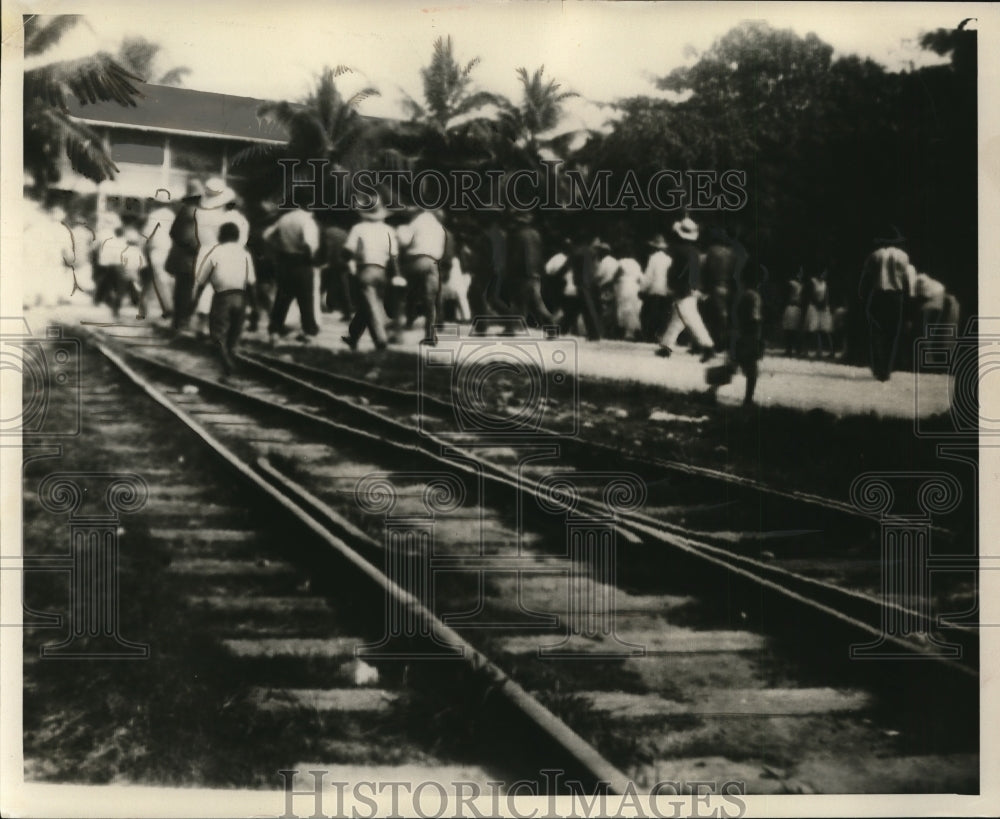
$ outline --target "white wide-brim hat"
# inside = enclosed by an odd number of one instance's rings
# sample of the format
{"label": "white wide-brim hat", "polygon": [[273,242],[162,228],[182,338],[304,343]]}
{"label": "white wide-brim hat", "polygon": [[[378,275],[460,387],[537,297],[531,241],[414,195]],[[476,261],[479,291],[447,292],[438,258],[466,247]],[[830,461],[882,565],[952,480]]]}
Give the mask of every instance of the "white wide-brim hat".
{"label": "white wide-brim hat", "polygon": [[681,220],[676,222],[672,225],[672,229],[675,234],[681,238],[690,241],[694,241],[698,239],[699,233],[699,229],[697,224],[689,216]]}
{"label": "white wide-brim hat", "polygon": [[220,178],[214,177],[206,181],[204,185],[204,193],[199,204],[203,208],[210,209],[220,207],[230,203],[234,201],[236,195],[234,190],[226,185]]}

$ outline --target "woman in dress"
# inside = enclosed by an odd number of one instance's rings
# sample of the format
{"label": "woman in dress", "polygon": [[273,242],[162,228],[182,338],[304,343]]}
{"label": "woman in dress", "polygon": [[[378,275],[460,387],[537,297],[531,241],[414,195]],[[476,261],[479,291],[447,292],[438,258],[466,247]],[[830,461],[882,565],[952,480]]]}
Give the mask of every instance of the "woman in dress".
{"label": "woman in dress", "polygon": [[795,277],[788,280],[786,305],[782,317],[782,328],[784,336],[786,356],[800,355],[802,351],[802,320],[803,272],[801,267]]}
{"label": "woman in dress", "polygon": [[832,358],[834,354],[832,341],[833,319],[830,304],[826,269],[818,275],[810,278],[806,301],[807,305],[804,321],[804,328],[807,338],[811,339],[815,338],[817,359],[822,357],[824,345],[828,356]]}

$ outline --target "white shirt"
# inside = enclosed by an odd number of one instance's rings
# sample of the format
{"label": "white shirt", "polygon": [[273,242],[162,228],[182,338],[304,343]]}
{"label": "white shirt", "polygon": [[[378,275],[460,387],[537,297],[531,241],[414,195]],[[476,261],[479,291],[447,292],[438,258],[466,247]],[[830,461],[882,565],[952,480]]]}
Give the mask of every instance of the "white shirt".
{"label": "white shirt", "polygon": [[231,290],[241,290],[255,281],[255,272],[251,255],[237,242],[227,242],[215,245],[207,255],[198,282],[198,287],[208,280],[216,292]]}
{"label": "white shirt", "polygon": [[430,212],[424,211],[417,215],[406,225],[401,226],[398,233],[399,246],[410,256],[425,255],[439,261],[445,253],[446,236],[444,228],[436,217]]}
{"label": "white shirt", "polygon": [[609,254],[601,259],[595,272],[595,280],[598,285],[602,287],[612,283],[618,270],[619,264],[617,259]]}
{"label": "white shirt", "polygon": [[382,221],[377,222],[364,220],[352,226],[345,243],[345,248],[354,255],[357,262],[360,266],[367,265],[386,266],[390,257],[394,257],[399,253],[395,233],[392,228]]}
{"label": "white shirt", "polygon": [[619,272],[615,281],[616,297],[620,300],[632,300],[637,298],[643,278],[642,268],[634,258],[622,258],[619,263],[618,268]]}
{"label": "white shirt", "polygon": [[98,253],[98,264],[101,266],[118,266],[122,264],[122,254],[128,246],[124,238],[120,236],[113,236],[104,240],[100,245]]}
{"label": "white shirt", "polygon": [[134,282],[139,282],[139,273],[146,263],[145,255],[139,247],[128,243],[121,252],[120,263],[127,279]]}
{"label": "white shirt", "polygon": [[174,212],[166,207],[159,207],[150,212],[145,223],[143,233],[147,238],[149,249],[168,249],[171,245],[170,230],[175,218]]}
{"label": "white shirt", "polygon": [[239,230],[239,238],[237,242],[241,247],[246,245],[249,237],[249,224],[245,217],[237,210],[228,210],[223,207],[209,209],[199,208],[195,211],[195,221],[200,248],[203,253],[218,244],[218,233],[222,224],[229,222],[236,224]]}
{"label": "white shirt", "polygon": [[568,255],[562,252],[558,252],[549,259],[545,264],[544,271],[546,275],[556,275],[561,271],[568,261]]}
{"label": "white shirt", "polygon": [[641,287],[641,292],[645,292],[651,295],[662,296],[668,295],[667,274],[671,265],[672,260],[663,250],[656,250],[649,258]]}

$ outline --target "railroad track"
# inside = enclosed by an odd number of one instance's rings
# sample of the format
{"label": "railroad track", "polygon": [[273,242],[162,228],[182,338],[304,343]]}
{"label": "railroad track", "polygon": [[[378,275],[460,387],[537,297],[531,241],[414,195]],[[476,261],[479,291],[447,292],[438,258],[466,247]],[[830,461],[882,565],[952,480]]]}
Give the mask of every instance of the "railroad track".
{"label": "railroad track", "polygon": [[[141,330],[137,338],[103,339],[98,347],[189,426],[223,445],[233,468],[258,480],[326,532],[350,544],[359,561],[413,583],[413,549],[433,534],[433,572],[415,596],[442,624],[426,631],[440,647],[467,642],[483,664],[513,678],[549,714],[591,749],[593,764],[648,784],[658,779],[693,780],[708,773],[742,772],[749,792],[927,789],[927,781],[910,785],[904,759],[934,760],[947,773],[945,788],[966,787],[975,779],[975,715],[962,698],[978,684],[971,665],[930,657],[918,639],[896,641],[908,659],[873,663],[847,661],[847,645],[877,638],[878,626],[857,616],[868,603],[847,611],[840,604],[867,598],[751,559],[733,550],[666,529],[647,511],[598,508],[595,492],[618,499],[618,507],[635,507],[643,491],[613,474],[598,488],[568,489],[573,475],[513,473],[494,458],[476,457],[475,446],[430,448],[439,443],[392,418],[323,390],[296,374],[276,373],[272,362],[253,361],[252,378],[238,390],[216,383],[214,361],[189,345],[166,346]],[[617,565],[601,564],[599,543],[620,545]],[[927,720],[929,701],[951,709],[943,723]]]}
{"label": "railroad track", "polygon": [[[474,460],[489,478],[510,484],[559,486],[566,471],[617,472],[634,474],[647,494],[643,508],[617,512],[620,532],[633,542],[652,539],[670,548],[695,549],[704,559],[715,560],[735,571],[746,572],[807,604],[819,605],[852,623],[881,634],[883,618],[892,618],[919,636],[915,639],[889,639],[902,651],[938,650],[925,637],[936,630],[933,612],[966,612],[975,609],[976,584],[972,572],[937,573],[923,601],[893,599],[883,594],[883,571],[879,524],[845,503],[808,494],[781,491],[717,471],[629,454],[578,436],[548,432],[534,436],[531,449],[498,443],[489,431],[456,431],[455,406],[434,395],[380,385],[258,353],[242,357],[250,372],[282,393],[322,407],[322,416],[383,434],[434,453],[458,449]],[[963,666],[974,670],[978,662],[978,633],[974,628],[957,626],[948,629],[948,643],[960,646]],[[955,541],[947,529],[933,527],[935,553],[968,553],[968,544]],[[573,487],[585,502],[601,506],[602,485],[583,482]]]}

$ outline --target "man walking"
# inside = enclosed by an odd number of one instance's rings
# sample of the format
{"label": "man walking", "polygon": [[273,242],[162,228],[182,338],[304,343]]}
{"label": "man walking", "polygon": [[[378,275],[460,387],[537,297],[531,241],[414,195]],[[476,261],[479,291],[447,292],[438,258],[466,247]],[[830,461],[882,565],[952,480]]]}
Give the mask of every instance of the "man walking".
{"label": "man walking", "polygon": [[876,248],[869,256],[864,264],[859,287],[859,295],[864,305],[870,331],[871,355],[870,363],[873,374],[879,381],[885,382],[890,379],[895,362],[909,299],[914,296],[914,282],[910,272],[910,263],[908,255],[902,247],[907,241],[894,225],[889,235],[875,239]]}
{"label": "man walking", "polygon": [[517,226],[511,235],[508,250],[507,269],[510,285],[512,305],[516,313],[542,326],[555,325],[555,319],[544,303],[541,292],[541,279],[544,262],[541,236],[532,224],[532,215],[528,212],[520,212],[515,217]]}
{"label": "man walking", "polygon": [[145,251],[149,266],[143,272],[142,287],[139,298],[139,319],[146,318],[146,305],[150,296],[154,294],[160,305],[163,318],[172,318],[173,302],[168,284],[168,276],[165,265],[171,248],[170,230],[175,219],[175,213],[170,207],[170,193],[165,189],[158,189],[150,201],[157,205],[148,215],[142,232],[146,238]]}
{"label": "man walking", "polygon": [[228,222],[221,225],[218,232],[218,242],[209,252],[200,268],[196,299],[200,297],[207,284],[211,284],[214,292],[210,310],[209,323],[211,338],[218,348],[224,373],[224,381],[233,375],[235,349],[241,336],[246,314],[247,297],[252,298],[255,279],[254,265],[249,253],[240,242],[240,228],[234,223]]}
{"label": "man walking", "polygon": [[195,305],[193,298],[195,267],[199,249],[199,242],[195,216],[204,188],[198,180],[193,179],[188,181],[186,197],[182,200],[182,205],[169,230],[171,245],[165,264],[165,271],[174,277],[173,320],[174,331],[183,332],[187,330]]}
{"label": "man walking", "polygon": [[445,254],[446,236],[445,229],[437,215],[432,211],[417,209],[410,223],[400,226],[397,236],[402,259],[403,273],[411,290],[422,305],[425,321],[424,342],[432,346],[437,344],[435,328],[439,312],[441,293],[441,277],[439,265]]}
{"label": "man walking", "polygon": [[695,350],[700,350],[705,363],[715,355],[714,343],[704,324],[699,312],[698,303],[701,297],[700,285],[700,259],[695,243],[698,237],[698,225],[688,217],[673,224],[675,240],[670,249],[672,260],[668,275],[668,286],[674,298],[674,304],[669,324],[660,341],[660,347],[657,354],[663,357],[670,356],[681,332],[686,329],[691,333]]}
{"label": "man walking", "polygon": [[352,350],[356,350],[359,341],[366,329],[370,332],[376,348],[381,351],[387,347],[384,303],[387,269],[394,265],[398,254],[397,241],[394,230],[384,222],[388,212],[376,199],[374,205],[361,212],[361,220],[351,228],[344,248],[354,256],[360,298],[357,311],[349,326],[348,335],[341,338]]}
{"label": "man walking", "polygon": [[268,330],[272,344],[289,332],[284,322],[293,299],[297,303],[301,324],[301,333],[296,339],[304,342],[317,335],[319,330],[314,311],[314,280],[313,259],[319,248],[319,229],[313,217],[303,206],[283,214],[274,225],[265,232],[264,238],[270,240],[275,251],[275,270],[277,291]]}

